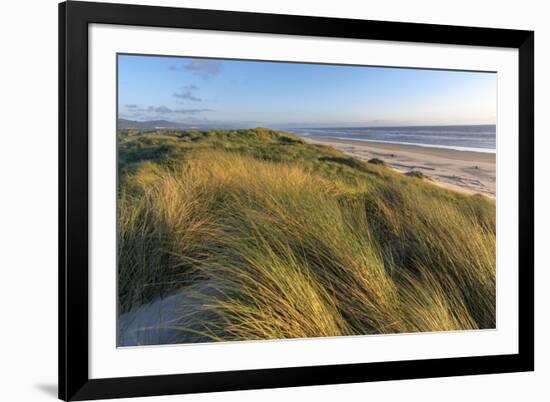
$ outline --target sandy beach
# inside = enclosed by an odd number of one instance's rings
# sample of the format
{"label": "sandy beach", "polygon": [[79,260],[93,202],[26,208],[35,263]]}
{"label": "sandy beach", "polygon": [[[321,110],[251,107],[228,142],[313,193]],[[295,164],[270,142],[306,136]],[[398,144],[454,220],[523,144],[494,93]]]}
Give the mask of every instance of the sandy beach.
{"label": "sandy beach", "polygon": [[409,145],[351,140],[346,140],[318,137],[302,137],[309,143],[328,145],[361,160],[368,160],[372,158],[381,159],[394,169],[404,173],[414,170],[421,171],[432,179],[434,183],[454,190],[470,194],[478,193],[495,199],[496,181],[496,154],[490,153],[464,151]]}

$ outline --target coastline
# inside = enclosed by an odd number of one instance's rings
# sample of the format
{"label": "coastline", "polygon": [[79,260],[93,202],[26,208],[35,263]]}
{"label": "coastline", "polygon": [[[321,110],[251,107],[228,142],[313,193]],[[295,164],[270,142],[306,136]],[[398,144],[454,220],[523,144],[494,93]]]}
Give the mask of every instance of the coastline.
{"label": "coastline", "polygon": [[402,173],[408,172],[412,170],[418,170],[433,179],[433,183],[443,187],[468,194],[481,194],[494,199],[496,194],[496,154],[473,151],[466,151],[443,148],[379,142],[363,140],[341,139],[311,136],[300,136],[305,141],[312,144],[328,145],[358,159],[365,160],[376,158],[383,160],[392,168]]}

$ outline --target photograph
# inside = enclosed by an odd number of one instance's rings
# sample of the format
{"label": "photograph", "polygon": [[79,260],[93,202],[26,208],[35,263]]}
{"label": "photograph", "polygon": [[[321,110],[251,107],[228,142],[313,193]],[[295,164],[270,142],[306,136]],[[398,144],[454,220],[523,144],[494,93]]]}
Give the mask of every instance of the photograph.
{"label": "photograph", "polygon": [[472,71],[274,61],[205,58],[139,54],[117,54],[117,347],[133,346],[421,333],[425,332],[489,330],[496,328],[496,165],[497,74],[493,71]]}

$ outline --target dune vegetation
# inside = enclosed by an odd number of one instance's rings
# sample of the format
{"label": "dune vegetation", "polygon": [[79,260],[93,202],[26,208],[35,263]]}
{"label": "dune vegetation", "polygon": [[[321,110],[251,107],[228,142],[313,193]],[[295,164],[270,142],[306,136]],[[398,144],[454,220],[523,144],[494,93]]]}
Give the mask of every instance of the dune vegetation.
{"label": "dune vegetation", "polygon": [[265,129],[222,131],[146,131],[124,130],[118,132],[119,154],[118,237],[119,312],[123,313],[165,295],[204,285],[210,290],[198,295],[204,303],[191,319],[198,325],[178,328],[183,343],[191,332],[199,332],[207,339],[221,341],[479,329],[495,328],[496,265],[495,201],[479,195],[469,196],[435,186],[423,177],[399,174],[380,162],[365,163],[326,146],[307,144],[294,135]]}

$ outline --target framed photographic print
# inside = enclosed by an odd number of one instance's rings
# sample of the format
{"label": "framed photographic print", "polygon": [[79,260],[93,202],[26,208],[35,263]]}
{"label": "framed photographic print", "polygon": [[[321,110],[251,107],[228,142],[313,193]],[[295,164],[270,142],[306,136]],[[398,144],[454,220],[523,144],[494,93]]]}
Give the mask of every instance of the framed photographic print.
{"label": "framed photographic print", "polygon": [[60,248],[59,253],[59,398],[78,400],[525,371],[534,370],[533,260],[534,32],[526,31],[82,2],[70,1],[59,5]]}

